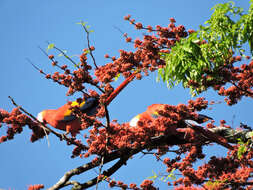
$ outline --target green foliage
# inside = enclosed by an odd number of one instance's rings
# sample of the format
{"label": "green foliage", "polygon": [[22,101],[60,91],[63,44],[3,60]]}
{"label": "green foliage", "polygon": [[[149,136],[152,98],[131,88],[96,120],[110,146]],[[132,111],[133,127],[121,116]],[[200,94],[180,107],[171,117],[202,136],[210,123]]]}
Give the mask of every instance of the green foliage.
{"label": "green foliage", "polygon": [[248,143],[249,142],[245,143],[240,139],[238,139],[238,144],[240,145],[238,149],[237,156],[240,160],[242,156],[242,155],[247,152],[248,148]]}
{"label": "green foliage", "polygon": [[64,56],[65,53],[66,55],[67,51],[68,50],[62,50],[63,53],[58,54],[59,57]]}
{"label": "green foliage", "polygon": [[54,48],[55,46],[55,44],[51,43],[49,45],[48,43],[47,52],[49,51],[49,50]]}
{"label": "green foliage", "polygon": [[84,26],[88,23],[86,22],[81,21],[75,24],[80,24],[80,25]]}
{"label": "green foliage", "polygon": [[158,177],[158,176],[152,169],[153,176],[147,177],[147,179],[149,179],[153,181],[157,179]]}
{"label": "green foliage", "polygon": [[205,186],[209,188],[207,189],[212,189],[210,190],[214,189],[217,189],[217,187],[220,187],[218,186],[226,182],[226,180],[222,180],[224,181],[209,181],[205,183]]}
{"label": "green foliage", "polygon": [[[158,70],[158,76],[165,82],[170,89],[181,82],[184,88],[189,87],[190,89],[192,94],[199,93],[207,89],[204,85],[196,89],[188,86],[191,80],[194,81],[201,82],[202,76],[206,70],[211,71],[215,74],[217,68],[227,62],[231,57],[233,52],[243,55],[244,51],[243,47],[247,42],[253,54],[253,0],[250,0],[251,4],[247,14],[243,12],[242,8],[234,6],[234,2],[230,2],[222,4],[218,4],[212,8],[214,11],[210,19],[205,22],[205,26],[201,25],[197,31],[191,34],[186,38],[182,39],[173,46],[170,53],[161,53],[161,58],[166,61],[166,67]],[[212,77],[220,77],[215,75]]]}
{"label": "green foliage", "polygon": [[81,25],[86,29],[88,33],[91,33],[95,31],[93,30],[88,30],[91,26],[86,24],[88,23],[86,22],[81,21],[75,24],[80,24]]}
{"label": "green foliage", "polygon": [[147,177],[147,179],[149,179],[153,181],[155,181],[158,177],[160,181],[166,182],[170,179],[172,180],[176,180],[175,174],[174,173],[175,169],[171,169],[173,170],[166,176],[158,174],[156,174],[152,169],[153,176]]}

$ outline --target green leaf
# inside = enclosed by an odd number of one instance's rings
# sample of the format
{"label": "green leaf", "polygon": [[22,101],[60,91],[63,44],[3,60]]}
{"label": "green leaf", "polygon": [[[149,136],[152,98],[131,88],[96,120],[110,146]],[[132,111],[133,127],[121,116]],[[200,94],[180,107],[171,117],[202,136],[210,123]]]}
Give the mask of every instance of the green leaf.
{"label": "green leaf", "polygon": [[[67,51],[68,50],[64,50],[62,51],[63,53],[58,54],[59,57],[64,56],[65,53],[66,55]],[[65,55],[65,57],[66,57],[66,56]]]}
{"label": "green leaf", "polygon": [[52,43],[50,44],[49,44],[47,48],[47,52],[51,49],[52,49],[56,46]]}
{"label": "green leaf", "polygon": [[237,154],[237,155],[240,160],[242,156],[247,150],[247,146],[243,144],[239,146]]}
{"label": "green leaf", "polygon": [[[156,80],[162,79],[167,85],[169,89],[180,83],[185,87],[189,86],[188,83],[190,79],[198,83],[199,88],[190,88],[192,95],[200,93],[208,89],[204,85],[202,75],[205,74],[207,69],[209,70],[208,74],[212,73],[213,77],[217,77],[217,68],[224,64],[225,61],[231,57],[231,50],[242,55],[245,53],[244,45],[247,43],[253,55],[253,0],[251,0],[251,4],[248,13],[244,13],[242,8],[235,6],[234,2],[229,2],[222,4],[217,4],[212,8],[213,12],[209,20],[204,23],[204,25],[200,25],[198,30],[190,35],[186,38],[182,39],[172,47],[170,53],[160,53],[161,59],[165,60],[166,65],[162,70],[158,70],[158,74],[159,78]],[[207,43],[201,43],[204,39]]]}
{"label": "green leaf", "polygon": [[81,64],[81,62],[79,62],[73,66],[76,68],[79,67]]}
{"label": "green leaf", "polygon": [[152,170],[153,176],[147,177],[147,179],[151,179],[153,181],[157,179],[158,175]]}
{"label": "green leaf", "polygon": [[253,131],[252,131],[248,133],[249,137],[253,137]]}
{"label": "green leaf", "polygon": [[90,50],[88,49],[84,51],[85,54],[89,54],[90,52]]}
{"label": "green leaf", "polygon": [[84,26],[88,23],[86,22],[81,21],[81,22],[76,23],[76,24],[80,24],[80,25]]}

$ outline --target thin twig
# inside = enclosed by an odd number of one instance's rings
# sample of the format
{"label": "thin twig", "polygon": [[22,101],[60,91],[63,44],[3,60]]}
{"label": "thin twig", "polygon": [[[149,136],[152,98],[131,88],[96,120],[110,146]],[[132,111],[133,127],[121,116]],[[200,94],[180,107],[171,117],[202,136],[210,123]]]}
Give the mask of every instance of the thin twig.
{"label": "thin twig", "polygon": [[[54,49],[55,49],[62,53],[64,57],[68,59],[70,61],[78,68],[80,67],[68,56],[63,52],[65,51],[63,51],[55,46],[54,45]],[[98,86],[99,85],[88,83],[93,86],[94,86],[100,91],[103,93],[105,93],[105,91]],[[37,47],[48,57],[49,55],[39,46]],[[61,68],[57,63],[56,66],[62,70],[66,71],[65,70]],[[85,94],[88,94],[86,93],[82,90],[78,90],[81,92]],[[72,72],[68,73],[73,76],[75,76]],[[34,67],[37,68],[38,70],[38,67]],[[50,43],[48,42],[47,42],[48,44]],[[33,64],[32,64],[33,66],[35,65]],[[93,55],[92,56],[94,59]],[[31,62],[30,60],[29,62]],[[61,84],[60,82],[59,84]]]}
{"label": "thin twig", "polygon": [[[43,70],[39,68],[34,64],[33,65],[32,61],[28,58],[25,59],[37,70],[42,74],[46,76],[47,75],[44,71],[43,73]],[[49,79],[53,80],[55,82],[56,82],[60,85],[62,85],[66,87],[65,85],[61,83],[57,80],[54,80],[51,78]],[[82,90],[77,90],[80,92],[81,92],[87,96],[89,96],[87,93]],[[61,69],[62,69],[57,63],[56,65],[57,67]],[[70,72],[69,74],[73,76],[74,76],[74,74]],[[69,87],[68,85],[67,87]]]}
{"label": "thin twig", "polygon": [[83,27],[87,35],[86,34],[88,46],[90,53],[91,56],[93,60],[94,66],[95,64],[96,69],[98,69],[98,67],[96,63],[95,59],[92,52],[90,45],[89,32],[86,27],[82,24]]}
{"label": "thin twig", "polygon": [[[107,170],[103,172],[103,174],[105,177],[109,177],[110,176],[114,173],[120,168],[124,165],[125,165],[127,160],[128,160],[128,158],[130,157],[126,156],[124,157],[123,157],[111,167]],[[85,189],[90,187],[97,183],[98,180],[100,182],[104,179],[99,179],[99,176],[98,176],[87,182],[82,184],[81,185],[79,189],[82,190],[80,189]]]}
{"label": "thin twig", "polygon": [[[55,46],[53,48],[60,52],[63,56],[69,60],[75,67],[79,68],[78,64],[76,64],[76,62],[72,59],[62,50]],[[46,43],[51,44],[49,42]]]}
{"label": "thin twig", "polygon": [[98,190],[98,188],[99,178],[102,172],[102,167],[103,169],[105,155],[107,154],[107,148],[109,141],[108,133],[110,133],[110,119],[108,110],[106,105],[104,105],[106,118],[106,141],[104,154],[102,156],[100,165],[99,170],[99,174],[97,178],[96,186],[96,190]]}
{"label": "thin twig", "polygon": [[247,94],[251,97],[253,96],[253,92],[251,92],[245,89],[243,89],[236,84],[235,82],[231,81],[229,82],[231,83],[237,88]]}
{"label": "thin twig", "polygon": [[[105,155],[104,158],[103,164],[105,164],[122,157],[123,154],[125,156],[125,160],[130,157],[148,148],[152,147],[152,145],[164,144],[164,140],[165,140],[169,138],[169,134],[168,136],[163,136],[163,138],[151,138],[149,143],[142,147],[139,147],[135,149],[131,149],[127,148],[119,150],[116,151]],[[101,159],[95,163],[90,162],[90,163],[84,165],[66,172],[64,175],[53,187],[49,188],[49,190],[54,190],[59,189],[65,186],[68,184],[68,180],[75,175],[78,175],[94,168],[100,165],[102,161],[100,160],[103,158],[99,158]],[[247,139],[245,140],[246,142],[248,138],[252,137],[248,137],[250,132],[249,130],[245,131],[238,131],[233,129],[222,127],[216,127],[209,130],[225,138],[230,142],[235,144],[236,139],[240,138]],[[95,178],[83,184],[82,185],[83,188],[88,188],[97,183],[97,178]],[[104,172],[102,174],[108,177],[109,175]],[[185,144],[190,143],[186,141],[186,142],[182,143]],[[178,144],[173,144],[176,145]]]}

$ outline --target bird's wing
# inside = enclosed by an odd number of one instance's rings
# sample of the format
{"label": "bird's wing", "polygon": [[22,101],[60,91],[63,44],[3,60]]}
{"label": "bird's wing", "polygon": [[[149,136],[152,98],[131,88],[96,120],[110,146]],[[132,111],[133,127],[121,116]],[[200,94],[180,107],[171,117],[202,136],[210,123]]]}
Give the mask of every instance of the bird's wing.
{"label": "bird's wing", "polygon": [[94,115],[96,113],[96,109],[98,105],[98,101],[97,99],[93,97],[89,97],[84,101],[79,104],[77,101],[73,101],[66,111],[64,112],[64,116],[62,120],[63,121],[67,122],[76,119],[76,117],[77,116],[73,115],[73,111],[69,108],[72,106],[79,106],[80,110],[88,115]]}
{"label": "bird's wing", "polygon": [[88,115],[92,115],[91,110],[94,110],[93,107],[94,109],[95,107],[95,111],[99,103],[97,99],[98,98],[90,97],[85,100],[87,101],[83,101],[80,105],[80,109],[82,112],[87,114]]}

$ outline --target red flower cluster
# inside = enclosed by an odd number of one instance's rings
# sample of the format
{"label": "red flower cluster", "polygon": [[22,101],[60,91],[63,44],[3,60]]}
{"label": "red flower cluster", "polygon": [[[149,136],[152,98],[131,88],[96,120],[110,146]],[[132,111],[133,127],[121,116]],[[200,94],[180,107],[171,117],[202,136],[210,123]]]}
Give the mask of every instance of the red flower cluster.
{"label": "red flower cluster", "polygon": [[[201,142],[202,138],[197,131],[194,130],[187,127],[183,120],[186,119],[193,119],[197,118],[197,113],[194,111],[204,109],[207,107],[208,102],[201,98],[197,98],[199,99],[189,101],[189,105],[180,104],[176,106],[168,105],[164,105],[163,109],[159,111],[159,115],[161,115],[161,117],[151,120],[143,118],[138,123],[137,127],[130,127],[128,123],[121,124],[121,125],[116,122],[110,123],[110,130],[108,131],[104,128],[97,129],[103,125],[98,125],[92,128],[89,132],[90,136],[88,137],[87,142],[89,146],[89,149],[85,155],[85,157],[94,154],[100,154],[104,153],[105,149],[109,153],[118,150],[127,148],[136,149],[140,147],[148,147],[152,138],[162,135],[166,137],[156,146],[160,148],[160,154],[166,153],[166,149],[168,152],[168,147],[163,145],[175,145],[182,144],[188,142]],[[109,141],[108,145],[106,145],[106,139],[108,135]],[[151,148],[154,145],[150,145]]]}
{"label": "red flower cluster", "polygon": [[30,185],[28,188],[28,190],[39,190],[44,188],[44,185],[42,184],[39,184],[35,185]]}
{"label": "red flower cluster", "polygon": [[152,185],[153,183],[153,181],[149,180],[145,180],[141,183],[140,187],[144,190],[155,190],[158,188],[156,188]]}
{"label": "red flower cluster", "polygon": [[[122,73],[124,77],[128,77],[133,70],[141,71],[147,75],[148,71],[152,71],[156,70],[160,67],[163,67],[165,64],[164,60],[160,59],[159,53],[166,48],[167,52],[175,43],[175,42],[181,40],[179,39],[188,35],[185,30],[184,26],[181,25],[177,27],[174,25],[175,20],[170,18],[171,24],[167,27],[156,26],[156,30],[153,30],[151,26],[145,27],[140,23],[135,23],[135,21],[130,19],[130,15],[129,15],[125,17],[124,16],[125,20],[130,20],[130,23],[135,25],[136,29],[144,29],[150,31],[148,32],[155,31],[158,36],[152,35],[144,35],[143,41],[138,39],[134,40],[134,46],[137,50],[134,52],[127,52],[123,50],[120,50],[120,57],[116,59],[112,62],[98,68],[95,72],[96,76],[100,82],[107,83],[111,82],[115,77]],[[132,39],[126,35],[126,41],[131,43]],[[109,57],[107,54],[105,57]],[[141,77],[139,74],[139,80]]]}
{"label": "red flower cluster", "polygon": [[4,110],[0,110],[0,123],[4,123],[7,127],[8,126],[6,135],[0,137],[0,143],[4,142],[5,141],[13,139],[15,135],[20,133],[23,131],[23,127],[26,125],[30,126],[29,127],[33,132],[32,136],[31,137],[31,141],[33,142],[36,140],[45,136],[45,134],[44,130],[37,126],[37,123],[32,120],[31,118],[26,115],[21,113],[19,109],[20,108],[15,108],[9,113]]}
{"label": "red flower cluster", "polygon": [[225,64],[216,70],[215,71],[211,71],[207,69],[205,74],[202,75],[202,80],[200,81],[196,81],[190,80],[188,84],[193,87],[198,89],[199,88],[203,88],[204,85],[205,89],[209,88],[207,87],[213,87],[214,90],[218,91],[218,95],[226,96],[225,101],[226,101],[228,105],[234,105],[244,96],[253,98],[253,89],[252,91],[253,83],[253,60],[251,60],[249,64],[242,64],[240,67],[234,66],[234,62],[241,61],[241,56],[234,56],[236,57],[231,57],[230,61],[229,59],[229,64]]}

